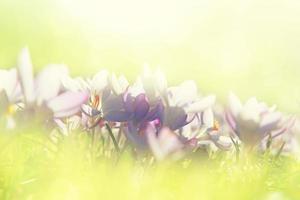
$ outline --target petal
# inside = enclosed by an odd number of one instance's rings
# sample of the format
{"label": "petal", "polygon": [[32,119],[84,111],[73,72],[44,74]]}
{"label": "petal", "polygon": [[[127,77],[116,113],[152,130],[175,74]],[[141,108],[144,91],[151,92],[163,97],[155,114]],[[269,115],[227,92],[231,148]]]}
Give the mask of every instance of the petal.
{"label": "petal", "polygon": [[68,129],[66,125],[62,120],[58,119],[54,119],[54,121],[60,130],[62,134],[66,136],[67,134],[68,136]]}
{"label": "petal", "polygon": [[135,100],[133,96],[127,92],[125,93],[123,99],[124,97],[124,109],[129,112],[134,112],[134,102]]}
{"label": "petal", "polygon": [[108,79],[109,75],[108,71],[104,70],[103,70],[99,72],[92,78],[91,82],[91,86],[92,90],[96,92],[97,93],[101,92],[103,90],[107,87],[108,83]]}
{"label": "petal", "polygon": [[3,90],[1,91],[0,92],[0,116],[6,112],[9,106],[9,100],[7,95],[5,91]]}
{"label": "petal", "polygon": [[33,70],[30,56],[29,51],[27,48],[23,48],[25,49],[22,49],[20,54],[18,58],[18,62],[17,63],[19,76],[21,81],[21,85],[23,90],[23,93],[25,97],[26,102],[30,104],[34,102],[35,100],[34,87]]}
{"label": "petal", "polygon": [[119,79],[117,78],[115,74],[112,74],[110,82],[111,82],[111,85],[113,90],[116,94],[120,94],[124,92],[128,86],[129,84],[125,77],[124,76],[120,76]]}
{"label": "petal", "polygon": [[97,116],[98,115],[102,113],[98,110],[94,109],[91,107],[85,104],[84,103],[81,107],[82,112],[88,116],[91,117]]}
{"label": "petal", "polygon": [[183,144],[180,141],[177,135],[174,133],[168,128],[162,128],[160,132],[159,132],[157,137],[156,135],[156,131],[154,127],[148,126],[147,129],[146,133],[148,141],[149,146],[157,160],[163,160],[167,156],[175,153],[179,154],[182,148],[183,148]]}
{"label": "petal", "polygon": [[278,112],[275,112],[271,113],[265,114],[260,123],[260,131],[263,133],[270,131],[277,127],[277,126],[281,119],[281,114]]}
{"label": "petal", "polygon": [[228,97],[229,105],[229,106],[230,111],[233,115],[235,117],[241,112],[242,108],[243,107],[241,102],[236,95],[231,92]]}
{"label": "petal", "polygon": [[71,92],[69,91],[64,93],[48,101],[47,105],[53,112],[55,116],[57,116],[61,117],[64,115],[70,115],[74,114],[80,110],[82,104],[87,102],[88,98],[88,94],[85,92]]}
{"label": "petal", "polygon": [[113,122],[125,122],[131,119],[132,117],[132,113],[124,111],[110,111],[104,115],[105,120]]}
{"label": "petal", "polygon": [[157,160],[163,160],[165,156],[165,152],[163,152],[160,146],[158,138],[156,136],[156,131],[154,127],[149,126],[146,130],[147,141],[150,148],[152,152]]}
{"label": "petal", "polygon": [[191,104],[186,108],[185,107],[186,112],[191,113],[197,113],[203,111],[208,108],[212,107],[215,102],[216,97],[214,95],[210,95],[212,96],[208,96],[203,98],[202,99]]}
{"label": "petal", "polygon": [[62,79],[64,79],[64,77],[68,77],[68,69],[66,66],[62,65],[49,65],[37,75],[37,77],[35,81],[36,89],[36,97],[37,105],[41,105],[44,102],[48,100],[57,96],[62,86]]}
{"label": "petal", "polygon": [[146,149],[147,147],[147,143],[146,138],[144,134],[139,134],[138,131],[138,127],[136,126],[131,122],[128,123],[128,128],[125,128],[124,131],[126,138],[134,145],[141,150]]}
{"label": "petal", "polygon": [[160,93],[161,91],[161,93],[165,91],[167,87],[167,81],[164,74],[159,70],[156,70],[154,75],[155,79],[156,88],[157,88]]}
{"label": "petal", "polygon": [[218,137],[213,137],[217,135],[212,135],[211,134],[211,139],[216,146],[220,149],[226,151],[230,150],[232,146],[232,142],[229,137],[222,136],[218,135],[216,136]]}
{"label": "petal", "polygon": [[106,98],[104,102],[102,102],[102,109],[105,116],[106,114],[107,113],[113,111],[119,111],[124,110],[124,106],[123,97],[124,96],[120,95],[111,94]]}
{"label": "petal", "polygon": [[158,119],[161,122],[163,120],[164,108],[162,102],[159,102],[156,106],[149,111],[146,117],[146,120],[151,121],[156,120],[154,119]]}
{"label": "petal", "polygon": [[183,109],[178,107],[170,107],[165,109],[163,124],[168,127],[172,130],[175,130],[180,128],[188,124],[187,120],[188,116],[187,115]]}
{"label": "petal", "polygon": [[210,128],[214,126],[214,115],[212,109],[208,109],[204,111],[201,116],[202,121],[203,125],[204,125],[208,128]]}
{"label": "petal", "polygon": [[68,91],[78,92],[79,91],[89,91],[90,89],[90,87],[87,81],[80,77],[74,78],[72,78],[68,76],[64,77],[63,77],[61,81],[62,85],[63,88]]}
{"label": "petal", "polygon": [[74,115],[80,111],[80,107],[76,107],[72,108],[65,110],[58,111],[53,114],[53,117],[56,118],[60,118],[69,117]]}
{"label": "petal", "polygon": [[184,82],[180,85],[176,87],[172,87],[168,89],[170,95],[170,99],[169,99],[174,105],[179,106],[183,106],[187,104],[196,100],[198,96],[197,91],[197,87],[195,82],[190,80]]}
{"label": "petal", "polygon": [[235,119],[230,112],[225,112],[225,119],[227,122],[230,128],[237,134],[238,134],[237,125],[236,121],[235,120]]}
{"label": "petal", "polygon": [[141,94],[137,96],[135,100],[135,119],[137,120],[141,120],[146,116],[148,112],[150,107],[148,101],[146,99],[145,94]]}
{"label": "petal", "polygon": [[5,91],[8,97],[9,101],[13,102],[18,100],[20,96],[20,87],[18,79],[17,70],[14,68],[10,70],[4,70],[0,69],[0,91],[3,90]]}

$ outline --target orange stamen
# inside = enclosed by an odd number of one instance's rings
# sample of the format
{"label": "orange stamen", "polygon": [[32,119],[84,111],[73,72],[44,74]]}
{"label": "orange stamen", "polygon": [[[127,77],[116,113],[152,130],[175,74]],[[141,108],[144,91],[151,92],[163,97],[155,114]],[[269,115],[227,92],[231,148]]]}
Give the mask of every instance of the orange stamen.
{"label": "orange stamen", "polygon": [[214,120],[214,124],[212,129],[215,131],[218,131],[220,129],[220,125],[218,121],[216,120]]}

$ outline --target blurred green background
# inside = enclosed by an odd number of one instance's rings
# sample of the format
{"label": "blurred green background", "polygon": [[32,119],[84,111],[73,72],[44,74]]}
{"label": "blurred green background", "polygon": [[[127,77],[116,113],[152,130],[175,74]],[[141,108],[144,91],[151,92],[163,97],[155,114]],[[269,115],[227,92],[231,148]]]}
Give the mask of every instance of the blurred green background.
{"label": "blurred green background", "polygon": [[187,79],[195,79],[199,85],[200,90],[206,93],[216,93],[220,100],[225,100],[228,91],[233,91],[244,99],[250,96],[255,95],[271,104],[276,103],[280,109],[297,114],[300,110],[300,55],[300,1],[296,0],[195,0],[184,1],[168,0],[154,0],[150,1],[134,0],[119,1],[87,0],[0,0],[0,66],[7,67],[15,66],[16,57],[21,47],[28,46],[31,52],[36,70],[48,63],[64,63],[70,66],[73,75],[90,75],[101,69],[106,68],[119,74],[126,74],[132,82],[145,63],[150,64],[153,68],[160,67],[166,74],[170,83],[175,84]]}

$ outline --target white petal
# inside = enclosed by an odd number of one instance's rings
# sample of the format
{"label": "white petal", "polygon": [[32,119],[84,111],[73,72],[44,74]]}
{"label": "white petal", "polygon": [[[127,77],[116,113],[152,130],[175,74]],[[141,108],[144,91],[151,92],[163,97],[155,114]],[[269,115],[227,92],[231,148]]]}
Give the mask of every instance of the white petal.
{"label": "white petal", "polygon": [[58,95],[59,91],[61,90],[62,84],[62,79],[65,79],[65,77],[68,77],[68,69],[66,66],[62,65],[49,65],[37,75],[37,77],[35,81],[36,89],[36,99],[37,105],[41,105],[44,102]]}
{"label": "white petal", "polygon": [[267,126],[269,125],[276,124],[280,121],[281,117],[281,114],[278,112],[272,112],[274,113],[269,113],[265,115],[264,116],[261,121],[260,124],[261,127]]}
{"label": "white petal", "polygon": [[160,70],[156,70],[155,74],[154,75],[155,79],[156,77],[155,81],[156,87],[160,93],[161,92],[162,92],[166,90],[167,86],[167,81],[164,75]]}
{"label": "white petal", "polygon": [[236,117],[240,111],[241,111],[243,106],[242,105],[241,101],[239,99],[235,94],[231,93],[230,93],[228,97],[229,105],[230,112]]}
{"label": "white petal", "polygon": [[205,110],[203,113],[202,118],[204,125],[208,128],[210,128],[214,126],[214,115],[212,109],[208,108],[210,109]]}
{"label": "white petal", "polygon": [[48,102],[48,106],[53,112],[55,117],[63,117],[65,116],[74,114],[80,110],[82,104],[86,102],[88,99],[88,94],[84,92],[72,92],[68,91],[54,98]]}
{"label": "white petal", "polygon": [[93,90],[97,93],[101,92],[108,84],[108,81],[109,75],[108,71],[104,70],[103,70],[99,72],[93,77],[93,78],[91,82],[91,86],[92,90]]}
{"label": "white petal", "polygon": [[122,89],[122,92],[124,92],[127,88],[129,86],[129,82],[128,81],[124,75],[120,75],[122,76],[119,76],[118,81]]}
{"label": "white petal", "polygon": [[4,70],[0,69],[0,91],[4,90],[6,93],[10,101],[15,101],[19,98],[17,97],[21,94],[18,93],[20,88],[18,79],[17,70],[14,68],[10,70]]}
{"label": "white petal", "polygon": [[126,79],[124,78],[126,77],[121,76],[119,80],[114,73],[113,75],[112,73],[111,80],[111,85],[113,90],[116,94],[120,94],[123,93],[128,85],[128,83]]}
{"label": "white petal", "polygon": [[209,108],[212,107],[215,102],[216,97],[214,95],[210,95],[210,96],[205,97],[191,104],[186,108],[185,109],[186,112],[191,113],[197,113]]}
{"label": "white petal", "polygon": [[166,155],[167,155],[180,149],[184,146],[183,145],[180,141],[175,133],[174,133],[168,128],[163,128],[159,133],[158,137],[161,148],[161,151]]}
{"label": "white petal", "polygon": [[74,92],[85,91],[89,91],[90,89],[89,84],[84,79],[80,77],[74,78],[74,79],[68,76],[66,77],[64,77],[61,81],[63,86],[65,90],[68,90]]}
{"label": "white petal", "polygon": [[158,138],[156,137],[156,133],[154,128],[150,127],[148,127],[146,132],[147,134],[146,133],[148,143],[150,148],[152,152],[158,161],[159,160],[163,160],[165,156],[164,152],[162,152],[162,150],[160,146]]}
{"label": "white petal", "polygon": [[12,116],[8,116],[7,118],[6,127],[8,129],[14,129],[16,127],[16,123]]}
{"label": "white petal", "polygon": [[23,48],[25,49],[22,49],[20,54],[18,58],[18,62],[17,63],[19,75],[21,82],[22,87],[26,102],[29,103],[29,104],[34,102],[35,100],[34,88],[33,71],[31,60],[30,56],[29,51],[27,48]]}

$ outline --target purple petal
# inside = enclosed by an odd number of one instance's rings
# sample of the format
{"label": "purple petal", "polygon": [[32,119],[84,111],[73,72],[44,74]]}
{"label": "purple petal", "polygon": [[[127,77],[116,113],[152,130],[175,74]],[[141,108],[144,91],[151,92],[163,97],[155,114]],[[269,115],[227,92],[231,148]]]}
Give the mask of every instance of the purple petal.
{"label": "purple petal", "polygon": [[112,94],[103,102],[102,103],[102,108],[104,113],[107,113],[113,111],[119,111],[124,110],[124,104],[122,95],[116,95]]}
{"label": "purple petal", "polygon": [[180,128],[188,124],[187,119],[187,114],[183,115],[178,115],[176,119],[172,125],[170,127],[171,130],[175,130]]}
{"label": "purple petal", "polygon": [[125,93],[124,96],[124,107],[126,111],[130,112],[134,112],[134,97],[128,93]]}
{"label": "purple petal", "polygon": [[163,124],[168,127],[172,130],[175,130],[180,128],[188,124],[187,117],[188,119],[188,116],[182,108],[176,107],[169,107],[165,109]]}
{"label": "purple petal", "polygon": [[136,147],[140,149],[144,149],[147,148],[147,143],[145,135],[141,134],[139,134],[138,127],[134,125],[134,123],[133,122],[129,122],[128,125],[128,129],[126,129],[125,127],[124,132],[128,140],[136,146]]}
{"label": "purple petal", "polygon": [[163,120],[163,116],[164,108],[162,102],[159,102],[156,106],[149,111],[146,117],[146,120],[151,121],[158,119],[161,121]]}
{"label": "purple petal", "polygon": [[148,101],[146,99],[145,94],[141,94],[137,96],[135,100],[135,119],[139,121],[143,119],[147,114],[149,110],[149,106],[150,108]]}
{"label": "purple petal", "polygon": [[111,111],[107,113],[104,116],[104,117],[107,121],[116,122],[125,122],[131,119],[132,118],[132,114],[130,112],[122,111]]}

